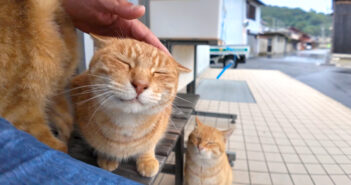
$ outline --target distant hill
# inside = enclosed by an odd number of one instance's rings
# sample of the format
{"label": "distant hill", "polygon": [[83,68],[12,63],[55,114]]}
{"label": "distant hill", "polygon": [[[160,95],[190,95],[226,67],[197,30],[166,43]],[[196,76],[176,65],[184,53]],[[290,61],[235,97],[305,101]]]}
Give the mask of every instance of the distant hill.
{"label": "distant hill", "polygon": [[269,6],[263,6],[262,9],[262,20],[270,27],[275,28],[290,27],[294,27],[299,29],[304,32],[314,36],[321,36],[323,31],[322,31],[324,26],[324,32],[327,37],[331,36],[331,30],[329,29],[332,25],[332,16],[325,14],[316,12],[312,10],[307,12],[299,8],[293,8],[295,9],[285,7]]}

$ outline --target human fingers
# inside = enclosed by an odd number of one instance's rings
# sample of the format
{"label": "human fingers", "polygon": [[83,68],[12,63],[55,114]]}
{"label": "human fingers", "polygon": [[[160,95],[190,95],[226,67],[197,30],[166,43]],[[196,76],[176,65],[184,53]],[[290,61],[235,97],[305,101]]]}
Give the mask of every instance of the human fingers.
{"label": "human fingers", "polygon": [[138,40],[146,42],[156,47],[165,52],[169,55],[171,55],[168,50],[160,41],[151,31],[151,30],[147,28],[144,24],[137,20],[132,20],[134,21],[130,21],[129,29],[132,37]]}
{"label": "human fingers", "polygon": [[144,15],[145,11],[145,7],[143,6],[135,5],[125,0],[98,0],[99,2],[99,7],[100,11],[107,13],[106,12],[120,16],[121,18],[128,19],[136,19]]}

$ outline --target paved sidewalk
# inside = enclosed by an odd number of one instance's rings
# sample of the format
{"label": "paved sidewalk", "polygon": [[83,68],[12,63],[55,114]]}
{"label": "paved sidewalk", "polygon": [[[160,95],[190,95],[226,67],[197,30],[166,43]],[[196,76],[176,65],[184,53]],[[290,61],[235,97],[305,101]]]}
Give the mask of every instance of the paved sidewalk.
{"label": "paved sidewalk", "polygon": [[[237,160],[233,169],[234,179],[233,184],[262,184],[287,185],[291,184],[298,185],[330,185],[334,184],[341,185],[351,185],[351,110],[341,104],[306,85],[278,71],[262,70],[230,70],[225,73],[222,78],[228,80],[243,80],[247,82],[257,103],[240,103],[200,100],[197,106],[197,110],[239,114],[234,133],[229,140],[228,150],[237,152]],[[204,123],[223,129],[231,126],[228,119],[199,117]],[[174,184],[174,177],[167,175],[159,177],[157,184],[165,185]],[[214,79],[220,71],[219,69],[209,69],[199,78]],[[194,119],[186,128],[186,138],[194,126]]]}

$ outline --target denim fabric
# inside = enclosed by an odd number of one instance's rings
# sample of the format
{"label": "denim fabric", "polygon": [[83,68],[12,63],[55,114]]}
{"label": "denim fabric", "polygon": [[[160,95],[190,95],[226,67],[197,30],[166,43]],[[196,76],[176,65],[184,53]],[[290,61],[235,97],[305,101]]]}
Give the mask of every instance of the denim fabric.
{"label": "denim fabric", "polygon": [[0,184],[3,185],[11,184],[18,185],[24,184],[29,185],[57,184],[62,185],[75,184],[79,185],[92,184],[101,184],[134,185],[139,184],[123,177],[118,176],[106,171],[79,161],[72,158],[66,154],[52,149],[40,142],[30,135],[17,129],[5,120],[0,118]]}

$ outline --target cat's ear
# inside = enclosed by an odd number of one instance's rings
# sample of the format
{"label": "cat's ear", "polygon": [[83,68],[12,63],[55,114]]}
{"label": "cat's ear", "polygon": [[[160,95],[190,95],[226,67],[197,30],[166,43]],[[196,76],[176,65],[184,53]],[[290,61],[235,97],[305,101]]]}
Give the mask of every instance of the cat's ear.
{"label": "cat's ear", "polygon": [[177,67],[179,72],[187,73],[191,72],[191,70],[181,65],[182,64],[177,63]]}
{"label": "cat's ear", "polygon": [[94,45],[96,48],[100,48],[105,46],[110,43],[111,43],[114,38],[110,37],[103,36],[90,33],[90,35],[93,39],[94,41]]}
{"label": "cat's ear", "polygon": [[223,136],[226,142],[232,133],[233,133],[234,129],[235,128],[231,128],[223,131],[221,131]]}
{"label": "cat's ear", "polygon": [[195,123],[196,121],[195,128],[196,129],[202,126],[203,124],[196,115],[195,120],[196,120]]}

